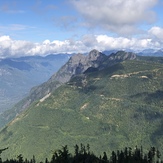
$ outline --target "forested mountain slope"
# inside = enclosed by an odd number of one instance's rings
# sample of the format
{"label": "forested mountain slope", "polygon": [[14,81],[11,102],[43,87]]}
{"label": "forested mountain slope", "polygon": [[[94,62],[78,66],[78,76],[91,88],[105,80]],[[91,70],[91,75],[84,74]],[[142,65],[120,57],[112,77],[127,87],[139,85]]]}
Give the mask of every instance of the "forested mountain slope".
{"label": "forested mountain slope", "polygon": [[163,122],[163,64],[141,60],[126,60],[107,67],[99,68],[88,68],[84,73],[76,75],[71,78],[69,82],[64,84],[48,94],[47,96],[36,101],[25,111],[23,112],[7,125],[0,133],[0,147],[9,147],[9,149],[5,151],[3,157],[8,157],[10,158],[22,153],[24,157],[31,158],[34,154],[38,160],[51,155],[51,151],[53,151],[61,148],[61,146],[67,145],[72,149],[74,144],[90,144],[91,148],[99,154],[101,151],[105,151],[121,149],[126,146],[130,146],[133,147],[143,145],[144,148],[148,149],[152,146],[158,147],[162,152],[163,148],[163,134],[162,130]]}

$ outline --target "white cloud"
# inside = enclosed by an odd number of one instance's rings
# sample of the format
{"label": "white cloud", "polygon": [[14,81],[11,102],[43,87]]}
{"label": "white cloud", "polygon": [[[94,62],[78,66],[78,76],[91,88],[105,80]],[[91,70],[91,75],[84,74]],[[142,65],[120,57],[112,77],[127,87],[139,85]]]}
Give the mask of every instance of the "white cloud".
{"label": "white cloud", "polygon": [[0,39],[0,57],[16,56],[20,56],[24,54],[26,54],[26,53],[29,49],[33,47],[33,44],[31,42],[18,40],[13,40],[8,36],[1,36]]}
{"label": "white cloud", "polygon": [[11,57],[28,56],[39,55],[44,56],[49,54],[62,53],[72,53],[87,52],[93,49],[96,49],[100,51],[117,49],[115,50],[124,50],[129,49],[137,51],[138,50],[142,50],[150,48],[157,49],[161,48],[163,47],[163,43],[161,40],[163,32],[163,29],[160,28],[155,28],[158,29],[154,31],[155,27],[154,27],[149,30],[149,33],[153,35],[158,37],[161,36],[160,40],[158,39],[154,39],[151,37],[139,39],[137,38],[115,37],[111,37],[107,35],[86,35],[81,38],[81,40],[63,40],[65,41],[53,40],[55,41],[46,40],[41,43],[33,43],[28,41],[18,40],[14,40],[12,39],[8,36],[0,36],[0,58]]}
{"label": "white cloud", "polygon": [[97,40],[100,48],[101,48],[102,52],[103,50],[112,49],[117,49],[122,50],[122,49],[126,50],[124,49],[140,50],[145,49],[151,47],[155,48],[153,43],[151,39],[139,39],[133,38],[129,39],[124,37],[117,37],[117,38],[106,36],[108,35],[100,35],[96,37]]}
{"label": "white cloud", "polygon": [[52,41],[46,40],[41,43],[33,43],[28,41],[18,40],[14,40],[12,39],[8,36],[1,36],[0,39],[0,58],[9,57],[27,56],[38,55],[42,55],[42,56],[55,53],[71,53],[80,51],[82,52],[87,51],[87,49],[85,45],[80,41],[66,40],[62,41],[56,40]]}
{"label": "white cloud", "polygon": [[161,28],[159,27],[155,26],[151,28],[148,32],[150,35],[156,37],[154,38],[161,40],[159,41],[163,40],[163,28]]}
{"label": "white cloud", "polygon": [[138,24],[143,23],[151,23],[155,21],[156,16],[154,12],[153,10],[152,12],[152,7],[157,4],[158,0],[107,0],[103,1],[99,0],[71,0],[71,2],[75,7],[80,14],[82,15],[85,20],[85,24],[90,27],[94,28],[95,27],[100,27],[106,30],[111,30],[109,31],[115,32],[119,34],[131,34],[138,31],[137,26]]}

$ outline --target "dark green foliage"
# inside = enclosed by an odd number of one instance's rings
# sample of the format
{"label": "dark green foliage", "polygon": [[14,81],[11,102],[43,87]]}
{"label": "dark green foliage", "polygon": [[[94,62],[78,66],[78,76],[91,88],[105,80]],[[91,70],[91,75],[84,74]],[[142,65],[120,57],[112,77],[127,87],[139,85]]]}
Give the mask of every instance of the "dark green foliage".
{"label": "dark green foliage", "polygon": [[[62,149],[54,152],[50,161],[49,162],[47,158],[45,158],[45,161],[41,162],[39,163],[43,163],[43,162],[48,163],[161,163],[163,162],[160,158],[161,155],[159,151],[155,147],[151,147],[151,148],[147,153],[143,153],[143,148],[137,148],[137,145],[133,151],[132,152],[132,148],[128,147],[130,148],[125,147],[124,150],[120,150],[122,151],[117,150],[117,152],[113,151],[112,152],[110,157],[107,156],[106,152],[104,152],[102,158],[101,156],[99,157],[94,154],[92,153],[94,152],[90,152],[90,147],[88,143],[86,147],[82,144],[80,144],[80,150],[78,145],[75,145],[75,153],[74,155],[69,152],[67,145],[62,147]],[[35,163],[37,162],[34,156],[33,157],[31,160],[23,159],[23,157],[21,154],[17,156],[17,159],[6,159],[6,161],[2,161],[0,158],[0,163]]]}

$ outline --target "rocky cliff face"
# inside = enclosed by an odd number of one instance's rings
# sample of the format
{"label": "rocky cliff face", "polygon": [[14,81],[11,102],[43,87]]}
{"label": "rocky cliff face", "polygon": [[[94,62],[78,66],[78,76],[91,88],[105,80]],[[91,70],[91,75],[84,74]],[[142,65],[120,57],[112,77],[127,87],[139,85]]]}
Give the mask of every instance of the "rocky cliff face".
{"label": "rocky cliff face", "polygon": [[118,62],[120,62],[126,60],[132,60],[136,58],[136,55],[133,53],[121,51],[114,53],[109,56],[107,56],[99,51],[94,49],[95,50],[89,51],[91,52],[87,55],[80,54],[80,53],[75,55],[71,57],[67,63],[56,73],[46,82],[49,83],[56,82],[62,84],[68,82],[72,76],[84,73],[87,69],[91,67],[93,68],[97,68],[101,69],[101,67],[105,68],[104,67],[112,65]]}
{"label": "rocky cliff face", "polygon": [[82,73],[88,69],[90,67],[99,67],[104,61],[107,57],[106,55],[96,50],[92,50],[89,54],[85,56],[86,55],[81,54],[77,54],[71,57],[67,63],[55,74],[50,78],[50,81],[54,81],[57,80],[61,82],[61,83],[65,83],[65,82],[69,81],[69,80],[73,75],[77,75]]}

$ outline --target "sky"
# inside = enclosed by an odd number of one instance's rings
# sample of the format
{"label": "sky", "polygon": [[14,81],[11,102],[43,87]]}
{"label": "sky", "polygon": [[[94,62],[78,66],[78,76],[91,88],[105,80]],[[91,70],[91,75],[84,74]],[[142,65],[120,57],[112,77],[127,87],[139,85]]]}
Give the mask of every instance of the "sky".
{"label": "sky", "polygon": [[68,53],[81,53],[88,52],[93,49],[96,49],[100,51],[109,50],[127,50],[140,51],[146,49],[154,49],[158,50],[163,48],[163,0],[0,0],[0,58],[38,55],[45,56],[49,54]]}

